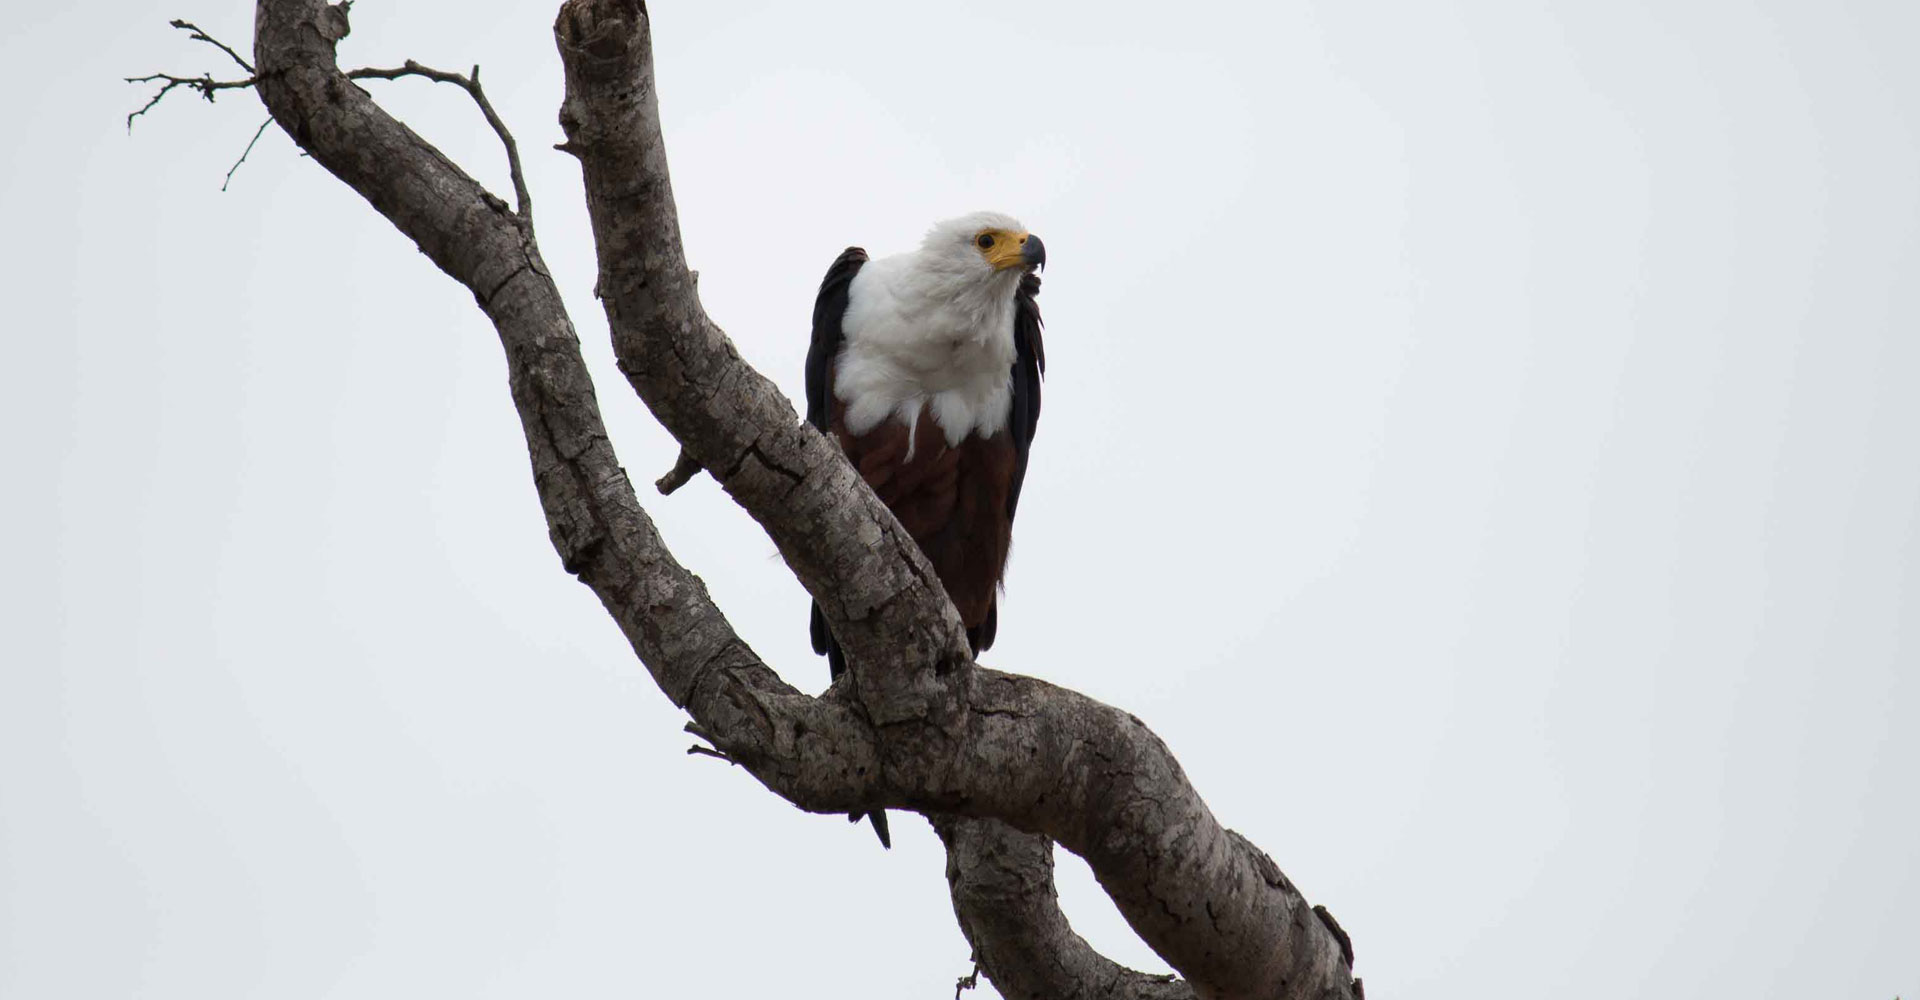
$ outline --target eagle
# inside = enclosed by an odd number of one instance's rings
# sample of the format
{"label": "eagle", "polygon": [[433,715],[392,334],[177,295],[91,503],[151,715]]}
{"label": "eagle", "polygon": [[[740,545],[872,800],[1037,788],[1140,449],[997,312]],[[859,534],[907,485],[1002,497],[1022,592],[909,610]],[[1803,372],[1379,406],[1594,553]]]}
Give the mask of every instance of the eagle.
{"label": "eagle", "polygon": [[[849,247],[832,263],[817,293],[805,371],[807,421],[836,441],[852,464],[920,547],[958,611],[974,655],[992,646],[997,628],[997,600],[1010,547],[1012,527],[1040,411],[1044,356],[1037,296],[1047,251],[1042,241],[1009,215],[980,212],[932,225],[918,249],[872,260],[860,247]],[[829,658],[830,676],[837,679],[845,669],[845,658],[816,601],[809,620],[813,649]],[[882,845],[891,845],[883,811],[871,813]]]}

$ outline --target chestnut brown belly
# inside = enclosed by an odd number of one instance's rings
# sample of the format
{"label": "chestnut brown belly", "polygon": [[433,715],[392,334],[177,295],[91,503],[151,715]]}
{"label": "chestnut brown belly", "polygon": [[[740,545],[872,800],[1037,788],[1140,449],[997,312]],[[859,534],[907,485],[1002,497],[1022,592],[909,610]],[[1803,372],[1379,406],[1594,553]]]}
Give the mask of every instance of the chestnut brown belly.
{"label": "chestnut brown belly", "polygon": [[924,408],[913,431],[894,417],[858,437],[846,431],[843,405],[836,398],[833,416],[834,434],[857,470],[920,546],[970,630],[987,621],[1009,552],[1011,520],[1007,505],[1017,459],[1010,434],[1006,430],[986,439],[974,434],[949,447],[945,433],[929,411]]}

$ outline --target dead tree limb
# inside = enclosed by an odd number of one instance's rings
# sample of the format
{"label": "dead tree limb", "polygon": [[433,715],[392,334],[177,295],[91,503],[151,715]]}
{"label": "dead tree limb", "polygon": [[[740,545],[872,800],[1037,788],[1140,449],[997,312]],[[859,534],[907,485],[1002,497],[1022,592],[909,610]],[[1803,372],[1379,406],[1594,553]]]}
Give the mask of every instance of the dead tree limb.
{"label": "dead tree limb", "polygon": [[391,69],[363,68],[347,71],[345,75],[350,79],[372,79],[393,80],[413,76],[460,86],[473,98],[488,123],[504,146],[509,163],[510,179],[516,198],[516,212],[523,220],[532,221],[532,201],[524,176],[516,140],[486,97],[480,82],[480,67],[476,64],[467,75],[432,69],[410,59],[400,67]]}
{"label": "dead tree limb", "polygon": [[[503,145],[508,161],[510,180],[516,197],[516,215],[530,224],[532,217],[532,202],[515,139],[486,96],[480,82],[480,67],[475,64],[467,75],[433,69],[410,59],[401,66],[388,69],[367,67],[344,71],[347,79],[395,80],[407,77],[418,77],[459,86],[470,95]],[[190,32],[190,37],[216,47],[252,75],[243,80],[216,80],[209,73],[194,78],[161,73],[125,78],[127,83],[161,83],[160,87],[144,105],[127,116],[127,128],[130,133],[134,120],[148,113],[178,87],[187,87],[212,103],[220,91],[256,87],[261,80],[254,68],[233,49],[190,22],[177,19],[169,22],[171,27]],[[245,161],[273,118],[269,117],[258,128],[238,159],[225,175],[221,190],[226,191],[234,174]]]}
{"label": "dead tree limb", "polygon": [[[564,566],[597,594],[659,685],[721,755],[803,810],[841,814],[883,807],[941,815],[956,871],[956,909],[990,976],[1017,992],[1026,981],[1057,996],[1184,996],[1187,987],[1120,970],[1085,947],[1039,894],[1052,892],[1035,853],[1044,836],[1084,857],[1135,930],[1204,997],[1358,998],[1345,944],[1258,848],[1216,822],[1165,746],[1134,717],[1062,688],[972,665],[957,617],[917,547],[824,437],[799,422],[789,402],[743,360],[702,309],[684,258],[659,129],[646,10],[637,0],[567,0],[555,28],[567,77],[564,148],[580,159],[600,262],[600,288],[623,374],[689,455],[759,522],[830,618],[850,657],[847,679],[817,699],[789,687],[736,634],[697,578],[674,560],[639,503],[608,439],[575,332],[537,247],[513,140],[469,77],[465,85],[509,149],[519,205],[515,211],[382,109],[337,66],[334,45],[349,32],[347,5],[317,0],[257,0],[253,85],[287,135],[415,242],[446,273],[467,287],[499,333],[549,535]],[[1064,963],[1059,977],[1023,979],[1018,941],[1046,942]],[[966,901],[993,897],[991,877],[1021,878],[997,916]],[[376,76],[454,77],[411,64]]]}
{"label": "dead tree limb", "polygon": [[260,124],[240,156],[230,168],[223,180],[221,191],[225,192],[228,188],[234,175],[240,166],[244,164],[268,126],[273,125],[273,120],[270,116]]}
{"label": "dead tree limb", "polygon": [[659,420],[768,532],[796,575],[820,603],[847,651],[855,698],[870,718],[883,773],[875,794],[886,806],[996,818],[1050,837],[1085,858],[1137,933],[1205,994],[1226,996],[1347,995],[1352,989],[1344,953],[1271,859],[1214,820],[1164,745],[1131,716],[1044,683],[970,667],[956,616],[912,541],[824,438],[805,426],[773,385],[747,365],[703,311],[686,267],[659,124],[647,9],[636,0],[566,0],[555,28],[568,81],[561,117],[569,151],[581,161],[600,264],[599,288],[623,374]]}
{"label": "dead tree limb", "polygon": [[218,49],[227,55],[242,69],[250,75],[255,73],[254,67],[230,46],[212,37],[196,25],[181,19],[176,19],[169,22],[170,27],[189,32],[189,37],[193,40],[204,42]]}
{"label": "dead tree limb", "polygon": [[144,76],[124,78],[129,83],[161,83],[160,87],[143,106],[127,115],[126,126],[130,134],[135,120],[149,112],[176,88],[184,86],[198,93],[209,102],[213,102],[220,91],[253,87],[257,81],[253,78],[229,81],[216,80],[209,74],[198,77],[183,77],[162,73],[157,73]]}
{"label": "dead tree limb", "polygon": [[188,32],[191,39],[207,43],[225,53],[249,75],[246,79],[226,81],[214,79],[210,73],[195,77],[185,77],[162,73],[125,78],[127,83],[160,83],[161,87],[155,92],[145,105],[126,116],[127,128],[130,134],[135,119],[145,114],[160,103],[175,88],[185,86],[200,94],[207,102],[213,102],[219,91],[252,87],[256,81],[254,67],[229,46],[213,38],[195,25],[183,20],[176,19],[169,22],[170,27]]}
{"label": "dead tree limb", "polygon": [[1167,976],[1148,975],[1122,966],[1101,955],[1073,930],[1059,907],[1054,879],[1053,846],[1044,836],[1019,832],[1001,822],[945,816],[932,820],[948,852],[947,873],[954,910],[979,964],[1006,1000],[1194,1000],[1193,985]]}

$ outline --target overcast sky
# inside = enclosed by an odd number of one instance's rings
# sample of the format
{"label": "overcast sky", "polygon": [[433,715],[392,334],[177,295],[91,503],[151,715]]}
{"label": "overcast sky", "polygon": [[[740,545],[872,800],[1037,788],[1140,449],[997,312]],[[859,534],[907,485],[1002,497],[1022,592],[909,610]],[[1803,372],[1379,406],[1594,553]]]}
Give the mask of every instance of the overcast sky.
{"label": "overcast sky", "polygon": [[[1046,239],[1049,378],[992,665],[1044,677],[1135,712],[1169,743],[1222,822],[1248,835],[1349,929],[1376,997],[1890,999],[1920,985],[1920,61],[1920,5],[1898,2],[1338,2],[988,5],[660,3],[655,6],[661,101],[686,240],[707,307],[753,363],[797,394],[814,287],[840,248],[907,249],[931,221],[985,207],[1013,213]],[[0,497],[0,997],[946,997],[969,967],[929,828],[898,816],[892,853],[840,818],[803,815],[724,764],[683,754],[689,738],[590,593],[561,571],[539,513],[496,339],[466,293],[274,129],[221,193],[221,179],[265,115],[251,95],[170,98],[127,135],[122,117],[146,97],[119,76],[231,69],[164,23],[185,16],[246,50],[252,6],[233,0],[16,5],[0,45],[7,490]],[[474,64],[526,152],[543,248],[572,307],[623,462],[645,484],[675,453],[611,365],[576,165],[550,149],[562,84],[545,3],[360,0],[344,63]],[[806,647],[806,598],[757,528],[706,480],[647,507],[752,645],[800,687],[824,688],[827,669]],[[413,80],[370,84],[380,101],[501,192],[504,157],[463,93]],[[1157,970],[1075,858],[1062,855],[1062,889],[1074,924],[1114,957]]]}

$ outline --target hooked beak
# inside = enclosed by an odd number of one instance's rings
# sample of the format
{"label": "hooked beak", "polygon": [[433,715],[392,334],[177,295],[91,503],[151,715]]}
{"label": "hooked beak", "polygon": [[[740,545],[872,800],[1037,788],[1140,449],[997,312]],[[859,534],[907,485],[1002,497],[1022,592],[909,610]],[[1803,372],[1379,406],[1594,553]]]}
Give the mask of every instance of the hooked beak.
{"label": "hooked beak", "polygon": [[1046,253],[1044,243],[1037,235],[1028,234],[1022,241],[1021,260],[1028,269],[1044,269],[1046,261]]}

